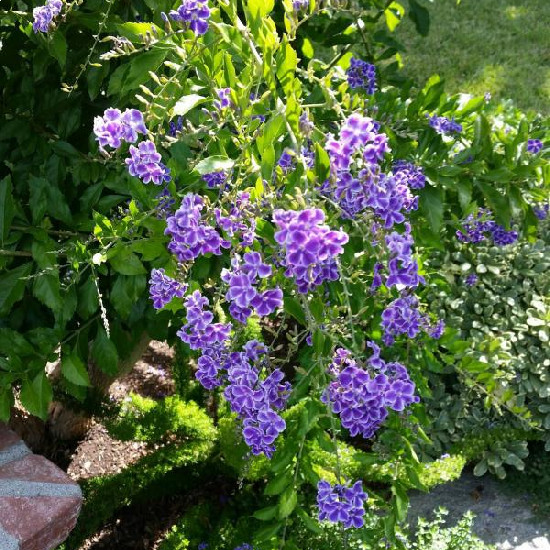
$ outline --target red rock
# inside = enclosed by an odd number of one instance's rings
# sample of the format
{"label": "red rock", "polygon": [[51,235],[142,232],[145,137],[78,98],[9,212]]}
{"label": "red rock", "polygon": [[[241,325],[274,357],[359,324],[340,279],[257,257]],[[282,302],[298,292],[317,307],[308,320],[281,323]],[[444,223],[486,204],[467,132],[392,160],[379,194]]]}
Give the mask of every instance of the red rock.
{"label": "red rock", "polygon": [[[61,469],[41,456],[28,454],[24,456],[17,456],[4,464],[0,463],[0,550],[5,547],[23,550],[51,550],[63,542],[76,524],[82,501],[82,497],[79,487]],[[20,438],[0,424],[0,452],[9,453],[14,444],[19,444]]]}

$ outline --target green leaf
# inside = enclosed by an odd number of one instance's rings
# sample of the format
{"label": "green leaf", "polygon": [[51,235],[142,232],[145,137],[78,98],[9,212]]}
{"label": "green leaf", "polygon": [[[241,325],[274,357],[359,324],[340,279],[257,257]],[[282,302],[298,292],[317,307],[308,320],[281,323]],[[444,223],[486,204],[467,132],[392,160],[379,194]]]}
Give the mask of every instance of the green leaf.
{"label": "green leaf", "polygon": [[271,506],[258,510],[254,512],[253,517],[262,521],[268,521],[272,519],[276,516],[277,512],[278,506],[274,505],[276,506]]}
{"label": "green leaf", "polygon": [[50,382],[47,377],[44,371],[38,374],[32,381],[28,379],[23,381],[21,388],[20,397],[22,404],[28,412],[46,421],[48,414],[48,407],[52,399],[53,394]]}
{"label": "green leaf", "polygon": [[20,300],[23,296],[25,288],[27,282],[26,278],[30,275],[33,265],[32,263],[26,263],[15,268],[0,275],[0,315],[7,315],[14,304]]}
{"label": "green leaf", "polygon": [[184,115],[191,110],[196,106],[206,100],[205,98],[199,95],[195,94],[190,94],[179,99],[173,109],[173,115],[175,116],[179,115],[183,116]]}
{"label": "green leaf", "polygon": [[277,69],[276,74],[281,84],[287,95],[290,95],[291,86],[298,63],[298,59],[297,54],[290,44],[286,43],[281,46],[281,47],[277,56]]}
{"label": "green leaf", "polygon": [[274,0],[248,0],[247,7],[251,14],[254,19],[258,18],[263,18],[269,14],[273,10],[274,6]]}
{"label": "green leaf", "polygon": [[444,195],[442,190],[434,187],[426,187],[420,191],[420,206],[428,219],[433,232],[438,233],[441,228],[443,217],[443,209]]}
{"label": "green leaf", "polygon": [[114,344],[107,335],[103,327],[99,327],[98,332],[91,349],[91,355],[96,365],[105,373],[112,376],[116,375],[118,371],[118,355],[117,350]]}
{"label": "green leaf", "polygon": [[[157,70],[164,61],[169,50],[157,47],[151,49],[133,58],[128,64],[129,68],[123,73],[122,82],[120,86],[120,92],[124,94],[136,88],[150,80],[149,71],[156,72]],[[109,85],[109,96],[117,92],[116,87],[112,89]],[[124,66],[119,68],[124,68]]]}
{"label": "green leaf", "polygon": [[147,280],[145,275],[137,276],[127,276],[119,275],[111,290],[110,297],[110,301],[118,313],[124,318],[128,317],[134,305],[144,292]]}
{"label": "green leaf", "polygon": [[487,471],[488,470],[488,466],[487,461],[484,459],[475,465],[473,472],[475,476],[480,476],[484,475]]}
{"label": "green leaf", "polygon": [[278,513],[278,517],[281,519],[288,517],[294,510],[297,504],[297,493],[294,487],[288,487],[281,495],[279,500]]}
{"label": "green leaf", "polygon": [[57,32],[52,33],[50,41],[48,42],[50,54],[56,58],[62,70],[64,70],[66,64],[67,50],[67,44],[66,40],[64,36],[60,31],[55,31]]}
{"label": "green leaf", "polygon": [[402,5],[394,1],[390,5],[384,12],[387,28],[393,33],[395,29],[400,22],[403,17],[404,13],[404,9]]}
{"label": "green leaf", "polygon": [[61,369],[63,374],[68,381],[79,386],[89,386],[90,382],[88,373],[84,364],[75,352],[71,354],[63,356]]}
{"label": "green leaf", "polygon": [[8,422],[11,414],[11,409],[14,404],[14,398],[11,386],[0,389],[0,422]]}
{"label": "green leaf", "polygon": [[292,472],[289,470],[285,470],[284,472],[274,477],[269,481],[264,490],[264,494],[271,496],[281,494],[288,486],[292,482],[293,476]]}
{"label": "green leaf", "polygon": [[288,313],[298,321],[301,325],[306,326],[307,324],[306,317],[300,303],[296,298],[287,296],[284,299],[284,310]]}
{"label": "green leaf", "polygon": [[41,274],[35,277],[33,287],[33,293],[36,298],[53,311],[60,311],[63,306],[63,301],[60,292],[60,288],[59,275],[50,272]]}
{"label": "green leaf", "polygon": [[82,319],[88,319],[92,314],[96,312],[99,307],[99,298],[96,286],[92,278],[88,278],[78,289],[78,302],[77,309],[78,313]]}
{"label": "green leaf", "polygon": [[324,183],[328,178],[330,174],[330,158],[328,154],[318,142],[315,147],[315,169],[318,180],[320,184]]}
{"label": "green leaf", "polygon": [[218,155],[212,156],[202,160],[195,166],[195,170],[198,174],[202,175],[214,172],[230,170],[234,166],[234,161],[225,156]]}
{"label": "green leaf", "polygon": [[12,194],[12,186],[11,177],[9,175],[0,181],[0,245],[4,246],[4,242],[8,235],[10,228],[10,226],[14,216],[14,202]]}
{"label": "green leaf", "polygon": [[298,507],[296,511],[297,514],[304,523],[307,529],[317,534],[323,533],[323,531],[319,525],[318,521],[314,519],[307,515],[307,514],[302,508]]}
{"label": "green leaf", "polygon": [[147,273],[142,263],[136,254],[135,254],[127,247],[116,247],[113,251],[114,256],[109,257],[109,261],[114,270],[120,274],[129,276],[142,275]]}
{"label": "green leaf", "polygon": [[48,195],[47,189],[49,185],[48,181],[43,178],[39,178],[34,176],[31,176],[29,181],[30,195],[29,205],[31,210],[33,223],[38,224],[43,218],[46,212],[47,207]]}
{"label": "green leaf", "polygon": [[6,328],[0,328],[0,350],[7,353],[7,355],[24,356],[34,355],[35,349],[25,338],[25,337],[18,332],[14,330]]}
{"label": "green leaf", "polygon": [[430,15],[428,9],[423,6],[416,0],[409,0],[409,18],[414,22],[417,32],[422,36],[426,36],[429,34],[430,24]]}
{"label": "green leaf", "polygon": [[122,24],[117,24],[116,27],[121,35],[134,42],[145,43],[145,38],[147,34],[151,35],[153,34],[152,30],[154,29],[157,36],[161,37],[164,35],[164,31],[159,27],[153,23],[149,22],[127,22]]}

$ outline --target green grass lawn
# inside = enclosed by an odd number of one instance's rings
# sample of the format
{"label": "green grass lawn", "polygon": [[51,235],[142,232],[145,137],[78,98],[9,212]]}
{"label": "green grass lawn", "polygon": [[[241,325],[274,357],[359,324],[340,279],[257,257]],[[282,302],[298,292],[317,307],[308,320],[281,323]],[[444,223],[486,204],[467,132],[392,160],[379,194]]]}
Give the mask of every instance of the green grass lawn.
{"label": "green grass lawn", "polygon": [[497,99],[511,98],[521,109],[532,109],[548,114],[550,110],[550,0],[464,0],[457,6],[455,0],[435,0],[423,3],[430,9],[431,23],[429,37],[422,37],[416,33],[412,22],[408,18],[396,28],[396,37],[408,48],[403,58],[405,72],[422,83],[432,74],[437,73],[445,80],[447,92],[466,92],[478,95],[488,91]]}

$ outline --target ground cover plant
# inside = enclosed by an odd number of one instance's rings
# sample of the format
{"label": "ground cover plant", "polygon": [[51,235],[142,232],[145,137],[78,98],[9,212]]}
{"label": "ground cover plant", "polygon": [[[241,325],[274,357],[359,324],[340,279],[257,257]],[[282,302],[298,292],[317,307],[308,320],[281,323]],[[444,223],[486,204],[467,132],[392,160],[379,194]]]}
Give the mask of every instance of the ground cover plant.
{"label": "ground cover plant", "polygon": [[[178,343],[177,396],[156,402],[131,397],[108,423],[117,436],[159,443],[159,450],[116,478],[99,478],[85,486],[90,515],[67,544],[71,546],[118,507],[149,495],[196,488],[222,475],[232,484],[235,505],[228,512],[210,501],[191,508],[165,544],[221,548],[303,548],[314,541],[320,547],[405,548],[400,531],[407,514],[407,492],[456,475],[466,459],[455,455],[426,466],[419,454],[433,441],[446,442],[432,428],[429,402],[448,374],[485,394],[488,406],[505,407],[523,422],[522,429],[547,428],[532,422],[525,403],[510,404],[511,394],[501,392],[484,363],[472,355],[462,327],[429,304],[436,289],[445,289],[445,275],[433,257],[486,241],[499,248],[535,239],[548,197],[547,124],[542,117],[499,106],[482,95],[447,95],[438,76],[416,86],[399,75],[393,31],[406,12],[401,3],[380,1],[145,1],[132,3],[48,0],[43,6],[17,2],[0,14],[2,84],[0,260],[0,418],[8,419],[15,399],[33,415],[46,419],[52,399],[97,412],[107,382],[121,375],[138,344],[152,337]],[[429,15],[421,4],[412,0],[405,7],[421,33],[427,30]],[[121,480],[132,480],[125,498],[114,493]],[[59,360],[60,374],[49,377],[46,362]]]}

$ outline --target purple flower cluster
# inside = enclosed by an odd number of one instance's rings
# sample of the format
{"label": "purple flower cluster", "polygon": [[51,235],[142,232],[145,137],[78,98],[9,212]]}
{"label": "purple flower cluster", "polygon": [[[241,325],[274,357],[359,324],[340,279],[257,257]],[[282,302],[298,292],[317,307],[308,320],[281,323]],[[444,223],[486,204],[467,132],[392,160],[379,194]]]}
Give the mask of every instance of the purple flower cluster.
{"label": "purple flower cluster", "polygon": [[230,404],[233,412],[237,413],[243,424],[243,437],[246,443],[251,449],[252,454],[257,455],[264,453],[269,459],[275,450],[274,442],[278,436],[286,427],[285,420],[276,412],[284,407],[291,388],[289,383],[281,383],[284,377],[280,370],[276,369],[263,380],[260,379],[258,369],[252,364],[266,351],[264,346],[255,341],[246,343],[244,352],[234,352],[230,354],[229,367],[227,371],[228,385],[225,389],[224,396]]}
{"label": "purple flower cluster", "polygon": [[429,120],[429,124],[438,134],[442,135],[446,135],[454,133],[461,133],[463,128],[462,129],[462,125],[454,121],[454,118],[450,119],[446,118],[446,117],[434,115],[430,117],[428,113],[426,116]]}
{"label": "purple flower cluster", "polygon": [[527,145],[526,149],[528,153],[533,154],[538,154],[541,150],[543,146],[543,144],[541,140],[537,139],[529,139],[527,143]]}
{"label": "purple flower cluster", "polygon": [[295,155],[291,150],[285,149],[281,155],[277,163],[282,170],[285,175],[295,169],[296,162]]}
{"label": "purple flower cluster", "polygon": [[[198,290],[187,297],[185,301],[185,305],[187,312],[187,323],[177,333],[181,340],[189,345],[192,350],[207,350],[213,347],[215,348],[229,340],[231,328],[231,323],[213,323],[214,316],[210,311],[203,309],[210,304],[208,298],[202,296]],[[209,387],[202,382],[208,390],[215,386]]]}
{"label": "purple flower cluster", "polygon": [[226,182],[228,177],[227,173],[223,171],[214,172],[202,175],[202,180],[207,183],[208,188],[224,188]]}
{"label": "purple flower cluster", "polygon": [[545,203],[547,204],[543,204],[537,205],[533,207],[533,211],[538,220],[542,220],[540,221],[545,220],[548,216],[550,212],[550,203]]}
{"label": "purple flower cluster", "polygon": [[45,5],[33,9],[33,31],[36,33],[41,32],[46,33],[49,31],[54,19],[61,11],[63,7],[63,2],[60,0],[47,0]]}
{"label": "purple flower cluster", "polygon": [[396,286],[401,290],[405,288],[415,288],[421,284],[425,285],[425,280],[418,272],[418,262],[413,258],[412,251],[412,246],[414,242],[412,238],[410,224],[406,223],[406,233],[401,234],[395,231],[386,236],[385,242],[390,255],[390,259],[388,263],[388,269],[389,273],[385,284],[388,287]]}
{"label": "purple flower cluster", "polygon": [[345,528],[361,528],[364,524],[364,505],[369,495],[363,491],[362,481],[357,481],[351,486],[348,484],[336,484],[333,486],[325,480],[321,480],[318,484],[318,489],[317,502],[319,509],[319,520],[327,520],[334,523],[342,523]]}
{"label": "purple flower cluster", "polygon": [[231,107],[231,98],[230,100],[231,88],[223,88],[215,90],[219,100],[214,100],[214,107],[220,111],[227,108]]}
{"label": "purple flower cluster", "polygon": [[176,202],[167,188],[165,188],[156,196],[157,202],[156,211],[158,219],[166,219],[173,212],[173,208]]}
{"label": "purple flower cluster", "polygon": [[392,345],[398,335],[405,334],[410,338],[415,338],[422,328],[424,319],[418,308],[418,301],[415,296],[410,295],[399,297],[390,303],[385,309],[382,314],[382,327],[385,332],[383,339],[386,345]]}
{"label": "purple flower cluster", "polygon": [[175,138],[177,134],[183,130],[183,117],[179,115],[176,121],[170,121],[169,124],[169,135]]}
{"label": "purple flower cluster", "polygon": [[167,226],[164,233],[170,235],[172,239],[168,246],[169,251],[176,255],[180,262],[191,261],[202,255],[210,253],[220,256],[222,248],[229,248],[230,242],[223,239],[217,230],[206,223],[202,218],[202,211],[204,207],[204,200],[198,195],[190,193],[183,197],[181,205],[174,215],[167,218]]}
{"label": "purple flower cluster", "polygon": [[101,149],[103,149],[107,146],[117,149],[121,146],[123,141],[129,143],[135,143],[138,137],[138,133],[147,134],[147,129],[144,122],[143,115],[139,110],[133,109],[128,109],[123,113],[118,109],[110,108],[104,111],[103,117],[94,117],[94,133]]}
{"label": "purple flower cluster", "polygon": [[337,258],[343,251],[343,245],[348,242],[348,236],[344,231],[331,230],[329,226],[323,223],[325,219],[324,211],[317,209],[307,209],[300,211],[284,210],[278,209],[273,212],[273,219],[277,229],[275,239],[282,249],[284,256],[282,263],[286,268],[285,273],[286,277],[294,277],[299,293],[305,293],[326,281],[333,281],[339,278]]}
{"label": "purple flower cluster", "polygon": [[380,128],[379,124],[367,117],[354,113],[343,123],[338,141],[331,135],[327,141],[327,148],[330,157],[332,170],[337,172],[349,170],[354,160],[354,155],[358,152],[362,153],[364,163],[368,165],[374,165],[383,160],[385,154],[391,151],[388,144],[386,135],[378,132]]}
{"label": "purple flower cluster", "polygon": [[478,281],[478,276],[474,273],[470,274],[465,278],[465,283],[466,285],[471,287],[476,285]]}
{"label": "purple flower cluster", "polygon": [[409,376],[405,367],[399,363],[386,363],[380,356],[380,348],[375,344],[369,341],[369,346],[374,350],[374,354],[367,362],[371,372],[358,366],[347,350],[340,349],[336,351],[333,361],[327,370],[335,378],[326,389],[322,396],[322,400],[330,405],[332,411],[340,416],[342,426],[349,430],[352,436],[362,435],[365,439],[371,438],[388,415],[387,407],[397,411],[402,411],[411,404],[420,400],[414,394],[415,387]]}
{"label": "purple flower cluster", "polygon": [[232,270],[223,269],[221,279],[230,286],[225,297],[231,304],[229,310],[233,318],[244,324],[250,316],[254,309],[259,316],[268,315],[283,304],[283,294],[281,288],[268,289],[261,292],[257,289],[258,279],[263,279],[272,274],[272,267],[264,263],[260,253],[256,252],[248,252],[243,255],[242,264],[239,256],[235,255],[232,261]]}
{"label": "purple flower cluster", "polygon": [[350,61],[350,66],[346,72],[349,86],[353,89],[362,88],[370,95],[374,94],[376,85],[376,73],[375,66],[360,59],[354,58],[352,57]]}
{"label": "purple flower cluster", "polygon": [[392,170],[394,176],[402,181],[409,189],[420,189],[425,187],[426,179],[422,168],[404,160],[399,160],[394,162]]}
{"label": "purple flower cluster", "polygon": [[301,11],[305,11],[308,9],[309,5],[309,0],[293,0],[293,10],[297,12]]}
{"label": "purple flower cluster", "polygon": [[214,211],[216,221],[220,229],[226,233],[231,238],[237,235],[241,236],[240,246],[250,246],[254,243],[256,225],[254,209],[250,201],[250,194],[247,192],[238,192],[235,201],[225,216],[218,207]]}
{"label": "purple flower cluster", "polygon": [[192,31],[197,35],[202,35],[207,32],[209,25],[210,10],[208,6],[208,2],[204,0],[182,0],[182,3],[177,10],[170,11],[170,15],[172,19],[178,22],[187,24]]}
{"label": "purple flower cluster", "polygon": [[516,242],[518,238],[518,232],[513,230],[507,231],[503,226],[496,223],[492,218],[492,213],[490,210],[480,209],[475,217],[470,214],[462,223],[462,229],[456,232],[457,239],[462,242],[467,243],[478,243],[483,242],[490,238],[496,246],[504,246]]}
{"label": "purple flower cluster", "polygon": [[161,309],[175,297],[183,298],[187,289],[187,285],[181,283],[165,274],[165,270],[161,268],[162,269],[153,269],[151,273],[151,278],[149,282],[150,286],[150,295],[155,309]]}
{"label": "purple flower cluster", "polygon": [[162,157],[157,151],[154,142],[147,140],[139,144],[138,147],[130,146],[130,157],[125,159],[130,175],[139,177],[145,184],[152,182],[156,185],[160,185],[171,180],[170,171],[162,162]]}

